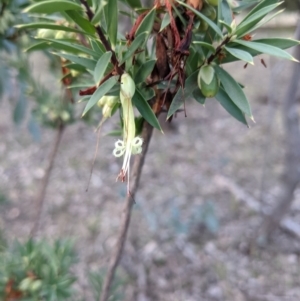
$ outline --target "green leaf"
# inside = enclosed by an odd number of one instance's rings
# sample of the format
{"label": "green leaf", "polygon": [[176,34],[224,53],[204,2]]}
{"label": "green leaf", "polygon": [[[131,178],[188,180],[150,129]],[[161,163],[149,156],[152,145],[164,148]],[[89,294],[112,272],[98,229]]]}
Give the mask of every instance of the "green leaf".
{"label": "green leaf", "polygon": [[142,7],[140,0],[126,0],[126,1],[130,7],[134,8],[138,8]]}
{"label": "green leaf", "polygon": [[162,132],[159,122],[156,117],[150,106],[146,100],[144,99],[142,95],[138,89],[136,89],[135,93],[132,99],[133,104],[134,104],[140,113],[147,122],[155,128],[161,131]]}
{"label": "green leaf", "polygon": [[167,12],[166,15],[165,13],[161,23],[160,32],[169,25],[171,21],[170,16]]}
{"label": "green leaf", "polygon": [[153,69],[155,65],[156,61],[157,60],[150,60],[143,64],[141,65],[137,71],[135,76],[134,79],[136,85],[138,85],[140,83],[145,82],[146,78],[149,76]]}
{"label": "green leaf", "polygon": [[281,2],[279,3],[274,4],[264,7],[258,11],[254,14],[244,19],[243,20],[237,27],[235,33],[238,37],[245,35],[245,33],[249,32],[252,28],[270,12],[273,10],[283,2]]}
{"label": "green leaf", "polygon": [[156,15],[156,10],[154,7],[145,17],[141,23],[136,31],[135,36],[137,36],[145,32],[146,32],[148,36],[149,36],[152,31],[153,26],[155,17]]}
{"label": "green leaf", "polygon": [[93,56],[96,60],[97,59],[101,56],[101,52],[100,54],[91,49],[81,45],[64,41],[60,40],[52,39],[41,39],[50,42],[50,46],[56,49],[61,50],[68,52],[75,53],[79,54],[82,53]]}
{"label": "green leaf", "polygon": [[103,96],[111,90],[118,81],[119,77],[120,76],[113,76],[99,86],[92,96],[89,100],[86,106],[82,115],[83,116],[100,100],[102,96]]}
{"label": "green leaf", "polygon": [[252,119],[254,119],[253,118],[250,106],[248,101],[241,87],[240,86],[230,74],[223,69],[216,65],[214,67],[217,74],[218,75],[224,89],[228,95],[239,109],[248,116]]}
{"label": "green leaf", "polygon": [[192,93],[198,86],[197,81],[199,70],[197,70],[189,76],[186,80],[184,89],[182,89],[182,87],[179,88],[176,94],[173,99],[167,115],[167,119],[169,119],[183,104],[186,98],[188,98]]}
{"label": "green leaf", "polygon": [[143,33],[142,33],[136,37],[129,47],[127,51],[123,57],[119,65],[120,66],[128,59],[133,56],[137,49],[145,42],[147,35],[147,33],[145,32]]}
{"label": "green leaf", "polygon": [[109,0],[107,5],[104,8],[105,16],[107,27],[107,33],[109,37],[111,44],[113,48],[113,50],[116,45],[117,40],[118,24],[118,1],[116,0]]}
{"label": "green leaf", "polygon": [[223,35],[219,27],[212,21],[204,15],[197,10],[192,7],[189,5],[181,1],[177,0],[176,0],[178,3],[187,8],[196,14],[200,19],[205,21],[215,32],[218,36],[222,38],[223,36]]}
{"label": "green leaf", "polygon": [[221,6],[221,11],[222,19],[225,23],[230,24],[231,24],[232,20],[232,15],[233,15],[231,10],[228,4],[227,0],[226,1],[222,1]]}
{"label": "green leaf", "polygon": [[105,53],[104,53],[98,61],[95,68],[94,73],[94,79],[96,84],[98,84],[101,80],[109,64],[112,54],[110,51]]}
{"label": "green leaf", "polygon": [[197,87],[193,92],[192,94],[194,99],[199,103],[203,105],[205,104],[206,97],[202,94],[201,90]]}
{"label": "green leaf", "polygon": [[253,57],[247,52],[246,51],[234,48],[233,48],[226,46],[225,49],[226,51],[240,60],[241,60],[253,65],[254,64],[253,59]]}
{"label": "green leaf", "polygon": [[37,43],[36,43],[32,45],[24,50],[25,52],[36,51],[42,50],[46,49],[50,47],[48,43],[46,42],[39,42]]}
{"label": "green leaf", "polygon": [[52,23],[40,22],[36,22],[38,23],[33,23],[17,25],[15,27],[19,29],[49,29],[57,31],[62,30],[60,31],[73,32],[83,34],[88,34],[83,31],[70,27],[60,25]]}
{"label": "green leaf", "polygon": [[91,34],[95,34],[96,31],[94,26],[85,18],[79,13],[76,11],[66,11],[67,15],[82,29],[86,32]]}
{"label": "green leaf", "polygon": [[255,42],[238,40],[234,40],[234,42],[244,46],[251,49],[267,54],[281,58],[282,58],[298,62],[294,57],[285,51],[281,49],[280,48],[265,44]]}
{"label": "green leaf", "polygon": [[52,14],[52,13],[64,11],[69,10],[82,10],[82,6],[74,2],[65,0],[47,0],[45,1],[40,1],[29,6],[24,10],[24,12],[29,13],[39,13]]}
{"label": "green leaf", "polygon": [[95,24],[99,23],[99,22],[101,18],[104,7],[107,5],[109,0],[100,0],[100,4],[98,6],[94,16],[92,20],[91,19],[91,23],[95,25]]}
{"label": "green leaf", "polygon": [[253,42],[270,45],[282,49],[286,49],[294,46],[298,46],[300,43],[300,41],[288,38],[265,38],[261,39],[253,40]]}
{"label": "green leaf", "polygon": [[215,97],[228,113],[239,121],[248,126],[248,124],[244,114],[236,105],[225,91],[221,88],[220,88],[216,96]]}
{"label": "green leaf", "polygon": [[213,53],[215,53],[215,48],[210,44],[205,42],[199,41],[193,41],[193,44],[196,44],[206,48],[212,52]]}
{"label": "green leaf", "polygon": [[83,57],[77,56],[71,54],[57,53],[52,53],[54,54],[62,57],[70,61],[83,66],[87,69],[93,71],[97,63],[95,60]]}
{"label": "green leaf", "polygon": [[270,5],[274,4],[275,3],[273,2],[278,3],[278,0],[261,0],[263,1],[259,1],[259,2],[247,15],[244,19],[245,20],[246,20],[263,8]]}

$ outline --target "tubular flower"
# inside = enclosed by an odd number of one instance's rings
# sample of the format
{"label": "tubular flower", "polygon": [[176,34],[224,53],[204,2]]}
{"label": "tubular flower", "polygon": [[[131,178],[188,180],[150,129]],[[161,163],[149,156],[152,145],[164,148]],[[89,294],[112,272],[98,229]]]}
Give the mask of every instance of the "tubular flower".
{"label": "tubular flower", "polygon": [[123,140],[118,140],[115,144],[115,148],[113,152],[114,156],[119,157],[124,155],[124,159],[122,167],[120,172],[117,178],[117,180],[125,181],[126,173],[128,174],[128,194],[129,192],[129,174],[130,162],[131,154],[137,154],[141,153],[142,149],[142,138],[134,136],[136,131],[135,126],[134,112],[132,102],[132,98],[135,92],[135,84],[133,80],[128,73],[126,73],[121,76],[121,80],[120,97],[122,107],[123,115]]}

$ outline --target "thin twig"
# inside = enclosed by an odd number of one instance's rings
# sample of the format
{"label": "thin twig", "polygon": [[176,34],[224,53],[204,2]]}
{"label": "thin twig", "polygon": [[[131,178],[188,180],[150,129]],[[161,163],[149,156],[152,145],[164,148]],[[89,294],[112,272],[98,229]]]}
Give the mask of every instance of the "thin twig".
{"label": "thin twig", "polygon": [[64,130],[64,126],[61,122],[61,124],[58,128],[56,133],[56,137],[54,143],[53,148],[49,156],[48,162],[48,166],[47,168],[40,187],[40,190],[37,196],[36,203],[37,212],[35,218],[33,227],[30,233],[30,237],[32,238],[36,236],[39,229],[42,211],[46,193],[46,191],[49,181],[51,172],[54,165],[54,163]]}
{"label": "thin twig", "polygon": [[141,136],[143,139],[143,150],[141,155],[135,157],[135,158],[132,170],[131,179],[130,195],[127,195],[126,200],[123,211],[123,215],[115,249],[110,261],[108,269],[102,290],[100,301],[107,301],[109,297],[109,292],[113,281],[117,266],[118,266],[123,250],[126,239],[131,217],[131,211],[134,201],[135,194],[138,188],[142,169],[145,159],[147,151],[150,141],[152,135],[153,127],[145,121],[143,127]]}

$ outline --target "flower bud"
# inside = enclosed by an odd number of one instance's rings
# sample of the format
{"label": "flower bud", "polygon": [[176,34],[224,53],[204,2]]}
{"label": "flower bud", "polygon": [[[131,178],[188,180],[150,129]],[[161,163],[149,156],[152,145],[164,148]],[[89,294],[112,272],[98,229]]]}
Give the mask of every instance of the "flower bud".
{"label": "flower bud", "polygon": [[98,99],[97,105],[98,107],[102,107],[106,104],[107,98],[108,96],[105,95],[101,97],[99,101]]}
{"label": "flower bud", "polygon": [[108,118],[111,117],[112,107],[110,107],[107,103],[103,106],[102,110],[102,114],[104,118]]}
{"label": "flower bud", "polygon": [[213,67],[209,65],[205,65],[200,68],[198,75],[198,85],[202,93],[205,97],[213,97],[218,93],[219,87],[219,80],[215,71]]}
{"label": "flower bud", "polygon": [[40,289],[42,285],[42,281],[38,279],[39,280],[34,280],[31,284],[29,290],[30,288],[30,291],[34,293],[35,292],[39,290],[40,290]]}
{"label": "flower bud", "polygon": [[135,93],[135,83],[131,77],[128,73],[124,73],[121,77],[121,86],[120,91],[122,95],[126,98],[131,99]]}
{"label": "flower bud", "polygon": [[22,291],[28,291],[33,281],[33,279],[29,277],[28,277],[24,279],[23,279],[19,285],[19,289]]}

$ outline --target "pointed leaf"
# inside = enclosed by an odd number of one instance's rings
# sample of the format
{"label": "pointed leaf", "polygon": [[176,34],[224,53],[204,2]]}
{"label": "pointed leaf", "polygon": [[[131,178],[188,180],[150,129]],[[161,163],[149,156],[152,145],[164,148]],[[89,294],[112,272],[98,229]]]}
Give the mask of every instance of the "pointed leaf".
{"label": "pointed leaf", "polygon": [[248,126],[247,121],[244,114],[235,104],[230,98],[226,92],[221,88],[220,88],[216,96],[215,97],[229,114],[235,118],[239,121]]}
{"label": "pointed leaf", "polygon": [[137,85],[140,83],[145,82],[146,78],[149,76],[153,69],[155,65],[156,61],[157,60],[150,60],[143,64],[141,65],[136,73],[135,77],[135,84]]}
{"label": "pointed leaf", "polygon": [[212,52],[213,53],[215,53],[215,49],[214,46],[208,43],[200,41],[194,41],[193,44],[196,44],[206,48]]}
{"label": "pointed leaf", "polygon": [[90,34],[86,33],[83,31],[70,27],[60,25],[52,23],[46,22],[35,22],[37,23],[33,23],[17,25],[15,27],[19,29],[49,29],[59,31],[59,30],[69,32],[75,32],[77,33],[89,35]]}
{"label": "pointed leaf", "polygon": [[56,49],[66,51],[66,52],[77,53],[79,54],[82,53],[93,56],[93,57],[97,59],[98,58],[102,55],[98,53],[91,49],[81,45],[64,41],[63,40],[51,39],[42,39],[49,42],[51,48],[52,47]]}
{"label": "pointed leaf", "polygon": [[110,61],[112,54],[110,51],[105,53],[104,53],[98,61],[95,68],[94,73],[94,79],[96,84],[98,84],[101,80],[110,62]]}
{"label": "pointed leaf", "polygon": [[107,24],[107,33],[109,37],[109,38],[114,50],[115,44],[116,46],[118,27],[118,1],[116,0],[109,0],[108,3],[104,8],[106,24]]}
{"label": "pointed leaf", "polygon": [[262,43],[260,44],[265,44],[280,48],[281,49],[286,49],[294,46],[298,46],[300,43],[300,41],[288,38],[287,39],[283,38],[263,38],[265,39],[261,39],[253,40],[253,42]]}
{"label": "pointed leaf", "polygon": [[249,41],[235,40],[234,42],[254,50],[267,54],[281,58],[288,59],[293,61],[297,61],[294,57],[285,51],[281,49],[280,48],[265,44],[254,42]]}
{"label": "pointed leaf", "polygon": [[65,0],[47,0],[45,1],[40,1],[29,6],[24,10],[24,12],[29,13],[39,13],[52,14],[52,13],[64,11],[69,10],[82,10],[82,6],[74,2]]}
{"label": "pointed leaf", "polygon": [[203,105],[205,104],[206,97],[202,94],[201,90],[197,87],[193,92],[192,94],[194,99],[199,103]]}
{"label": "pointed leaf", "polygon": [[88,102],[86,106],[82,115],[83,117],[101,98],[101,97],[108,93],[114,86],[118,81],[119,77],[120,76],[113,76],[103,83],[97,89],[91,97]]}
{"label": "pointed leaf", "polygon": [[54,54],[62,57],[70,61],[85,67],[86,69],[91,70],[93,71],[97,63],[97,61],[92,59],[87,58],[73,55],[69,54],[61,53],[52,53]]}
{"label": "pointed leaf", "polygon": [[145,31],[144,33],[142,33],[136,37],[129,47],[127,51],[123,57],[120,63],[119,62],[119,66],[123,64],[126,60],[133,56],[137,49],[145,42],[147,34]]}
{"label": "pointed leaf", "polygon": [[95,25],[96,24],[100,21],[104,7],[107,5],[109,0],[100,0],[100,4],[98,6],[94,16],[92,20],[91,19],[91,23]]}
{"label": "pointed leaf", "polygon": [[265,7],[261,9],[254,14],[244,19],[243,20],[237,27],[235,33],[238,37],[245,35],[246,32],[248,32],[261,20],[270,12],[273,10],[283,2],[281,2],[279,3],[273,4]]}
{"label": "pointed leaf", "polygon": [[160,32],[169,25],[171,21],[170,18],[170,16],[167,12],[166,15],[165,13],[161,23]]}
{"label": "pointed leaf", "polygon": [[143,97],[139,89],[136,89],[136,91],[132,99],[133,104],[134,104],[140,113],[147,122],[155,128],[161,131],[162,132],[159,122],[156,117],[150,106],[146,100]]}
{"label": "pointed leaf", "polygon": [[249,53],[249,52],[242,50],[234,48],[233,48],[226,46],[225,49],[226,51],[240,60],[247,62],[247,63],[254,64],[253,62],[253,58]]}
{"label": "pointed leaf", "polygon": [[76,11],[66,11],[66,14],[82,29],[86,32],[91,34],[95,34],[96,30],[94,26],[85,18],[79,13]]}
{"label": "pointed leaf", "polygon": [[167,119],[169,119],[183,104],[186,98],[188,98],[192,93],[198,86],[197,81],[199,70],[197,70],[193,73],[186,79],[185,84],[184,90],[180,87],[177,92],[173,99],[167,115]]}
{"label": "pointed leaf", "polygon": [[141,23],[136,31],[135,36],[141,35],[140,34],[145,32],[149,35],[152,31],[153,26],[156,13],[156,10],[153,8],[145,17]]}
{"label": "pointed leaf", "polygon": [[235,81],[230,74],[223,69],[218,66],[215,66],[215,70],[220,80],[225,91],[239,109],[244,113],[251,118],[253,118],[250,106],[248,101],[242,89],[239,84]]}

